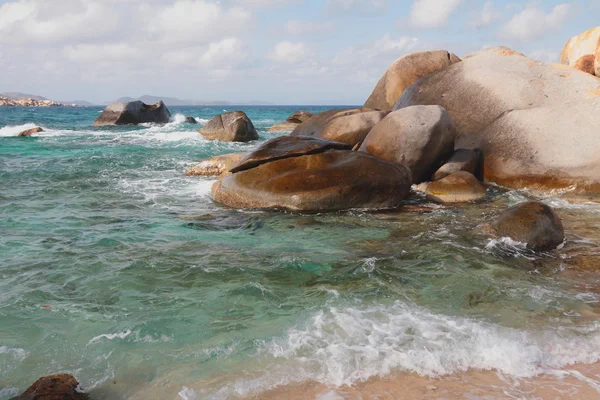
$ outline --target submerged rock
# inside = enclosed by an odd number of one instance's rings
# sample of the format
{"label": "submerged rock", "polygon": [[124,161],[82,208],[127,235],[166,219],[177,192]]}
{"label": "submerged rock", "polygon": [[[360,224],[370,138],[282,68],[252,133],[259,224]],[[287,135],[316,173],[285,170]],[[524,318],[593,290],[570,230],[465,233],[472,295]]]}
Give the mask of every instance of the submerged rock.
{"label": "submerged rock", "polygon": [[212,157],[202,161],[186,171],[185,175],[190,176],[219,176],[230,171],[234,166],[238,164],[241,159],[245,157],[248,153],[233,153]]}
{"label": "submerged rock", "polygon": [[525,202],[512,207],[504,212],[491,223],[488,228],[489,231],[499,237],[508,237],[516,241],[527,244],[527,247],[535,251],[542,251],[556,249],[564,240],[564,229],[561,221],[557,214],[548,206],[540,202]]}
{"label": "submerged rock", "polygon": [[209,140],[216,140],[226,142],[247,142],[259,139],[257,131],[251,121],[245,113],[241,111],[236,111],[218,115],[212,118],[199,132],[203,137]]}
{"label": "submerged rock", "polygon": [[600,191],[600,143],[598,136],[600,121],[597,111],[600,107],[600,79],[567,66],[538,62],[505,48],[492,48],[467,56],[463,61],[421,79],[405,91],[394,108],[401,109],[421,104],[438,104],[446,109],[456,125],[458,133],[457,148],[480,148],[485,156],[484,179],[511,187],[563,188],[575,185],[587,191]]}
{"label": "submerged rock", "polygon": [[57,374],[59,375],[48,376],[40,378],[34,383],[24,392],[19,396],[13,398],[10,400],[87,400],[89,397],[85,394],[81,393],[76,390],[79,384],[77,380],[72,375],[66,374]]}
{"label": "submerged rock", "polygon": [[437,50],[435,51],[429,51],[409,53],[399,58],[389,67],[364,105],[364,107],[382,110],[392,110],[395,104],[406,88],[410,86],[419,79],[451,65],[461,61],[456,55],[444,50]]}
{"label": "submerged rock", "polygon": [[425,192],[429,200],[439,203],[455,203],[475,201],[486,196],[487,191],[485,187],[481,184],[477,178],[470,173],[465,171],[460,171],[449,175],[441,179],[427,185]]}
{"label": "submerged rock", "polygon": [[194,117],[190,116],[186,116],[185,118],[185,122],[188,123],[192,124],[196,124],[198,123],[196,119]]}
{"label": "submerged rock", "polygon": [[433,177],[434,182],[447,176],[457,172],[464,171],[471,173],[479,180],[483,180],[483,160],[484,162],[483,153],[478,149],[457,149],[446,163],[436,171]]}
{"label": "submerged rock", "polygon": [[570,39],[565,46],[561,55],[561,63],[573,66],[583,71],[600,77],[600,27],[596,27]]}
{"label": "submerged rock", "polygon": [[367,135],[373,127],[390,113],[387,111],[376,111],[371,109],[362,108],[358,109],[329,110],[314,116],[307,121],[300,125],[292,132],[291,136],[313,136],[319,138],[345,143],[354,146],[363,142]]}
{"label": "submerged rock", "polygon": [[108,106],[96,120],[93,125],[95,126],[116,125],[134,125],[144,123],[168,123],[171,117],[171,115],[165,104],[161,101],[149,106],[141,101],[128,102],[115,103]]}
{"label": "submerged rock", "polygon": [[368,153],[388,161],[408,166],[412,170],[413,184],[431,180],[433,174],[453,153],[456,130],[454,124],[446,111],[441,106],[416,106],[402,109],[391,113],[372,129],[361,146],[359,151]]}
{"label": "submerged rock", "polygon": [[[212,187],[213,198],[218,202],[233,208],[284,209],[299,211],[334,211],[357,208],[362,209],[386,209],[397,208],[409,193],[411,182],[409,169],[404,166],[390,163],[364,153],[347,150],[330,150],[331,143],[314,138],[304,138],[296,137],[294,142],[279,141],[274,144],[267,142],[256,154],[252,153],[247,157],[247,168],[223,178]],[[306,142],[306,148],[302,149],[302,142]],[[244,160],[240,165],[244,166]]]}
{"label": "submerged rock", "polygon": [[44,132],[44,130],[40,127],[36,127],[23,131],[18,134],[19,137],[27,137],[31,136],[36,133]]}

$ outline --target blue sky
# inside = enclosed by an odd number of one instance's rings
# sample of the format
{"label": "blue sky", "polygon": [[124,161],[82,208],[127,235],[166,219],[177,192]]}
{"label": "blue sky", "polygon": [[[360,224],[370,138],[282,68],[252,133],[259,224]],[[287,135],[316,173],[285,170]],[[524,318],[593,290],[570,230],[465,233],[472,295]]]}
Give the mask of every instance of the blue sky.
{"label": "blue sky", "polygon": [[100,102],[123,96],[156,95],[203,100],[226,100],[239,102],[261,100],[282,104],[362,104],[389,64],[407,52],[444,48],[461,56],[489,46],[505,45],[541,61],[557,61],[563,46],[569,38],[600,24],[600,0],[555,1],[441,0],[325,0],[321,1],[269,0],[0,0],[0,91],[17,91],[41,95],[58,100],[85,100]]}

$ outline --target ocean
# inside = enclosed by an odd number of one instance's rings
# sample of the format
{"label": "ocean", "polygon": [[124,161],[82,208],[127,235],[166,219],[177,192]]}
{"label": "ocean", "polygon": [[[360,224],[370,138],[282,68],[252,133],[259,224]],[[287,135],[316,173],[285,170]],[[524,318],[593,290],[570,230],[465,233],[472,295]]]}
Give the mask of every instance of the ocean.
{"label": "ocean", "polygon": [[[543,193],[492,186],[484,203],[442,207],[414,194],[399,211],[369,213],[358,210],[328,214],[303,214],[229,209],[213,202],[209,196],[214,179],[184,176],[187,168],[212,155],[249,151],[277,135],[266,131],[300,108],[315,112],[334,107],[274,106],[170,107],[174,121],[163,126],[91,127],[103,108],[0,108],[0,400],[19,394],[41,376],[62,372],[72,373],[95,399],[374,398],[374,392],[423,383],[424,398],[451,398],[452,389],[464,398],[600,398],[600,274],[600,203],[598,198],[574,196],[570,191]],[[547,253],[531,253],[520,243],[485,236],[476,228],[508,207],[531,198],[551,204],[563,220],[567,239],[560,249]],[[259,131],[260,141],[246,144],[207,142],[196,131],[214,115],[238,109],[245,110]],[[46,131],[30,138],[15,137],[20,131],[39,125]],[[560,387],[560,394],[546,397],[544,390]],[[183,122],[187,115],[197,118],[198,126]]]}

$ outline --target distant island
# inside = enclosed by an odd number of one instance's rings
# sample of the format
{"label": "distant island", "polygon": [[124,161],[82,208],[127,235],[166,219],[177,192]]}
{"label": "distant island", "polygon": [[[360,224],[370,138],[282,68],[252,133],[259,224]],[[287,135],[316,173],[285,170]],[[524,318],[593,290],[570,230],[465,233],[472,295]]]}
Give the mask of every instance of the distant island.
{"label": "distant island", "polygon": [[[42,96],[17,92],[0,93],[0,107],[83,107],[98,106],[98,104],[82,100],[68,101],[60,101],[52,100]],[[168,106],[220,106],[243,105],[275,105],[269,102],[261,101],[231,102],[229,101],[207,101],[187,99],[182,99],[149,95],[144,95],[136,98],[132,97],[124,97],[111,101],[107,101],[99,105],[106,105],[114,103],[135,101],[139,100],[147,104],[153,104],[161,100]]]}

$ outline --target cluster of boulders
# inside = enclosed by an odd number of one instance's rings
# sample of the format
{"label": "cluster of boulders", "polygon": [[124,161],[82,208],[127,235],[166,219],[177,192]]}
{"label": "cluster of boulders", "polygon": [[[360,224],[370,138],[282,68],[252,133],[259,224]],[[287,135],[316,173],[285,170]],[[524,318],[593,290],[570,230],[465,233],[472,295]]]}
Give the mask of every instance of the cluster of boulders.
{"label": "cluster of boulders", "polygon": [[0,107],[56,107],[65,106],[64,104],[51,100],[39,100],[31,98],[16,100],[5,97],[0,96]]}
{"label": "cluster of boulders", "polygon": [[584,72],[600,77],[600,27],[596,27],[570,39],[565,46],[561,55],[561,63],[572,66]]}

